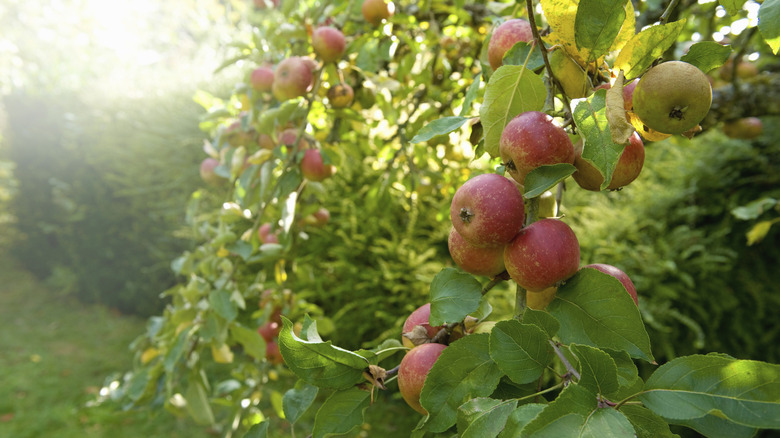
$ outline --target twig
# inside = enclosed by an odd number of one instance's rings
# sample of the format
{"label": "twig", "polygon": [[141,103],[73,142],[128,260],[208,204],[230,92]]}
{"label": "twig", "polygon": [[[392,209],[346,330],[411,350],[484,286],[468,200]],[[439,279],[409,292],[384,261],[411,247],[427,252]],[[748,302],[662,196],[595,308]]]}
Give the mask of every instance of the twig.
{"label": "twig", "polygon": [[659,19],[660,24],[666,24],[666,23],[669,19],[672,12],[679,2],[679,0],[672,0]]}
{"label": "twig", "polygon": [[566,368],[568,372],[572,375],[579,381],[581,377],[578,371],[571,365],[562,352],[557,344],[551,340],[548,341],[552,346],[556,354],[562,362]]}

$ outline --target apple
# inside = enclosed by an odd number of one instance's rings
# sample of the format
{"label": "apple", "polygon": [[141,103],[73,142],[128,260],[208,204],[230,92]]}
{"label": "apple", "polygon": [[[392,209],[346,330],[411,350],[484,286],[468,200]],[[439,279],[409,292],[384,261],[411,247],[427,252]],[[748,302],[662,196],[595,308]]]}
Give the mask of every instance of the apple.
{"label": "apple", "polygon": [[491,66],[494,70],[503,65],[503,58],[506,52],[518,42],[534,42],[533,32],[530,24],[527,20],[518,18],[508,20],[500,25],[494,30],[492,35],[488,44],[488,59]]}
{"label": "apple", "polygon": [[680,134],[694,128],[708,113],[712,100],[712,90],[709,80],[705,74],[696,67],[688,63],[680,61],[668,61],[651,68],[641,78],[634,91],[633,98],[633,108],[634,112],[644,125],[659,132],[669,134]]}
{"label": "apple", "polygon": [[279,143],[283,145],[288,147],[288,151],[291,147],[295,152],[300,151],[306,149],[308,143],[304,134],[298,141],[297,146],[293,147],[297,138],[298,138],[299,130],[295,128],[287,128],[282,131],[279,135]]}
{"label": "apple", "polygon": [[281,330],[281,325],[276,322],[269,321],[259,327],[258,332],[263,338],[267,342],[271,342],[277,337]]}
{"label": "apple", "polygon": [[293,57],[283,60],[278,64],[274,73],[274,78],[272,87],[272,91],[275,98],[280,101],[291,99],[305,95],[313,81],[312,71],[309,65],[300,57]]}
{"label": "apple", "polygon": [[279,349],[278,343],[274,341],[266,342],[266,358],[270,363],[275,364],[283,364],[284,360]]}
{"label": "apple", "polygon": [[633,96],[636,86],[640,79],[635,79],[630,82],[624,86],[623,90],[624,108],[627,111],[633,110]]}
{"label": "apple", "polygon": [[343,33],[339,30],[333,27],[327,26],[321,26],[314,30],[312,34],[312,46],[314,51],[321,60],[326,63],[338,61],[344,54],[346,47],[346,41]]}
{"label": "apple", "polygon": [[270,223],[264,223],[259,227],[257,232],[259,240],[263,243],[279,243],[277,232],[272,233],[272,227]]}
{"label": "apple", "polygon": [[330,87],[327,94],[330,104],[334,108],[339,109],[348,107],[352,104],[354,97],[354,90],[349,84],[337,84]]}
{"label": "apple", "polygon": [[593,268],[614,277],[620,281],[635,303],[638,307],[638,296],[634,284],[626,273],[614,266],[606,264],[590,264],[583,267],[583,268]]}
{"label": "apple", "polygon": [[255,8],[261,10],[268,8],[273,8],[277,7],[280,1],[281,0],[253,0]]}
{"label": "apple", "polygon": [[450,232],[448,240],[448,246],[450,254],[454,262],[458,266],[464,271],[471,274],[492,277],[500,274],[505,270],[503,258],[504,245],[492,247],[478,247],[471,244],[461,237],[453,226]]}
{"label": "apple", "polygon": [[303,175],[307,180],[318,182],[326,179],[333,175],[335,168],[331,165],[325,164],[321,153],[318,149],[309,149],[305,151],[300,164],[300,168]]}
{"label": "apple", "polygon": [[429,323],[431,304],[427,303],[414,310],[407,318],[402,327],[402,341],[403,345],[409,348],[413,348],[415,346],[414,342],[405,335],[412,332],[416,326],[421,326],[425,329],[428,339],[433,337],[445,326],[439,326],[431,327]]}
{"label": "apple", "polygon": [[407,352],[400,364],[398,372],[398,385],[400,393],[409,406],[422,415],[427,415],[427,411],[420,405],[420,395],[427,376],[436,361],[446,347],[445,345],[436,343],[429,343],[420,345]]}
{"label": "apple", "polygon": [[527,174],[539,166],[563,163],[573,164],[575,156],[574,148],[571,141],[565,131],[554,123],[552,117],[542,112],[536,111],[522,113],[514,118],[507,124],[502,133],[499,144],[499,153],[510,175],[520,184],[524,184]]}
{"label": "apple", "polygon": [[260,92],[266,92],[271,91],[274,79],[274,72],[270,67],[264,66],[255,69],[251,72],[250,79],[250,84],[253,89]]}
{"label": "apple", "polygon": [[330,218],[330,213],[325,207],[321,207],[312,214],[316,221],[315,226],[323,226],[329,222]]}
{"label": "apple", "polygon": [[219,166],[220,162],[214,158],[209,157],[203,160],[200,166],[200,175],[204,182],[210,185],[218,186],[226,182],[226,179],[219,175],[215,173],[215,168]]}
{"label": "apple", "polygon": [[557,217],[557,201],[554,194],[548,190],[541,194],[538,199],[537,217],[541,218],[552,217]]}
{"label": "apple", "polygon": [[392,15],[388,5],[384,0],[364,0],[361,9],[362,15],[366,21],[375,26],[379,25],[383,20],[387,19]]}
{"label": "apple", "polygon": [[465,240],[477,247],[493,247],[507,243],[519,232],[523,225],[525,214],[523,196],[516,184],[506,177],[495,174],[481,174],[470,179],[457,190],[452,200],[450,210],[452,225]]}
{"label": "apple", "polygon": [[[625,186],[635,180],[642,171],[645,155],[644,146],[642,141],[638,134],[634,132],[629,139],[629,141],[619,158],[613,173],[611,182],[606,188],[610,190],[614,190]],[[577,169],[572,176],[576,183],[584,189],[592,191],[599,191],[604,178],[602,174],[589,162],[582,158],[583,143],[581,139],[575,146],[575,159],[574,164]]]}
{"label": "apple", "polygon": [[579,269],[580,257],[580,249],[576,235],[568,225],[557,219],[545,218],[526,226],[505,248],[504,258],[506,268],[511,278],[519,285],[529,291],[538,292],[556,286],[576,273]]}
{"label": "apple", "polygon": [[473,334],[487,333],[487,334],[491,333],[492,329],[496,325],[497,321],[483,321],[478,324],[472,329],[470,333]]}
{"label": "apple", "polygon": [[754,117],[748,117],[727,122],[724,124],[723,131],[726,136],[736,139],[750,139],[755,138],[761,135],[763,128],[761,119]]}
{"label": "apple", "polygon": [[554,300],[557,291],[557,287],[551,287],[539,292],[527,291],[526,296],[526,306],[534,310],[543,310]]}
{"label": "apple", "polygon": [[229,145],[236,147],[249,145],[255,141],[255,133],[254,129],[244,130],[242,127],[242,122],[238,120],[230,124],[223,134],[226,141]]}
{"label": "apple", "polygon": [[270,135],[264,133],[260,133],[257,138],[257,142],[258,146],[262,149],[266,149],[271,150],[275,148],[275,143]]}

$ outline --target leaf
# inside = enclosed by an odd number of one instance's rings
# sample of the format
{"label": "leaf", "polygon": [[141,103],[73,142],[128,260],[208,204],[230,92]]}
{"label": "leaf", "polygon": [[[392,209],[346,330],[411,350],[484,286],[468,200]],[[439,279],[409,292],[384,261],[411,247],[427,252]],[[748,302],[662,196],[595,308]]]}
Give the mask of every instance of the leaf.
{"label": "leaf", "polygon": [[604,437],[616,437],[636,438],[635,430],[629,420],[620,412],[610,408],[601,408],[596,410],[588,417],[579,432],[578,437],[591,437],[595,438]]}
{"label": "leaf", "polygon": [[613,172],[625,145],[615,143],[612,139],[612,135],[606,113],[606,90],[599,90],[586,100],[581,102],[576,106],[573,116],[582,137],[583,145],[582,158],[593,165],[604,177],[601,187],[603,191],[611,181]]}
{"label": "leaf", "polygon": [[597,399],[595,394],[578,384],[570,384],[563,389],[558,397],[548,405],[531,421],[522,430],[522,437],[552,436],[570,436],[585,423],[585,418],[597,409]]}
{"label": "leaf", "polygon": [[316,386],[310,385],[300,379],[296,384],[294,388],[288,390],[284,395],[282,401],[282,405],[286,420],[293,424],[303,415],[313,402],[319,390]]}
{"label": "leaf", "polygon": [[560,323],[551,315],[545,311],[535,310],[527,307],[523,315],[522,322],[525,324],[532,324],[537,326],[546,332],[548,338],[552,338],[558,331],[560,327]]}
{"label": "leaf", "polygon": [[569,347],[578,359],[581,377],[579,381],[579,384],[597,394],[604,395],[610,394],[619,389],[617,374],[617,366],[612,358],[605,352],[596,348],[584,345],[573,344]]}
{"label": "leaf", "polygon": [[693,429],[710,438],[751,438],[756,435],[757,429],[739,425],[713,415],[708,415],[704,417],[690,420],[671,420],[670,423],[684,426]]}
{"label": "leaf", "polygon": [[564,344],[575,343],[624,351],[632,357],[644,359],[649,362],[653,361],[649,338],[645,329],[638,309],[620,281],[609,275],[600,272],[592,268],[583,268],[558,289],[555,299],[546,308],[561,324],[558,336]]}
{"label": "leaf", "polygon": [[209,295],[209,303],[213,310],[221,317],[228,321],[234,321],[238,314],[238,310],[236,304],[231,299],[231,293],[225,290],[214,290]]}
{"label": "leaf", "polygon": [[298,188],[302,181],[302,177],[299,172],[290,170],[283,173],[277,181],[275,189],[275,196],[279,199],[285,199]]}
{"label": "leaf", "polygon": [[429,414],[425,424],[428,430],[435,432],[443,432],[456,423],[457,408],[471,398],[489,396],[497,386],[502,374],[498,367],[491,359],[488,346],[489,334],[473,334],[460,339],[444,349],[427,376],[420,397],[421,404]]}
{"label": "leaf", "polygon": [[706,73],[723,65],[728,59],[732,51],[731,46],[721,44],[711,41],[704,41],[693,44],[685,55],[682,56],[680,60],[686,62],[695,66]]}
{"label": "leaf", "polygon": [[[631,358],[626,352],[609,349],[601,349],[604,351],[610,356],[615,363],[617,368],[617,377],[620,390],[629,389],[634,389],[634,387],[637,383],[641,383],[643,387],[643,382],[639,382],[638,370],[635,364]],[[634,392],[625,396],[631,395],[641,390],[641,387]],[[609,393],[605,395],[610,396],[615,393]]]}
{"label": "leaf", "polygon": [[490,334],[490,356],[499,368],[514,382],[520,384],[530,383],[538,379],[542,374],[551,360],[554,354],[548,340],[547,334],[535,325],[523,324],[515,320],[506,320],[497,322]]}
{"label": "leaf", "polygon": [[508,418],[506,422],[503,430],[498,436],[498,438],[514,438],[520,436],[521,430],[543,410],[547,406],[543,404],[531,403],[517,407]]}
{"label": "leaf", "polygon": [[744,220],[752,220],[757,218],[766,211],[778,205],[778,200],[768,197],[753,201],[743,206],[737,207],[732,209],[731,212],[737,219]]}
{"label": "leaf", "polygon": [[308,383],[322,388],[345,389],[353,386],[363,380],[362,372],[370,364],[367,359],[350,351],[331,345],[331,341],[312,340],[306,341],[297,337],[292,331],[292,321],[282,316],[283,326],[278,338],[280,350],[286,365],[301,379]]}
{"label": "leaf", "polygon": [[475,398],[468,401],[459,407],[457,414],[457,428],[460,438],[490,438],[498,436],[505,424],[509,415],[513,412],[517,405],[517,401],[513,400],[503,401],[490,398]]}
{"label": "leaf", "polygon": [[453,268],[443,268],[434,278],[430,285],[431,309],[429,321],[432,326],[437,326],[445,323],[461,321],[468,314],[476,311],[479,307],[482,296],[482,284],[471,275],[459,271]]}
{"label": "leaf", "polygon": [[554,186],[572,174],[576,171],[576,167],[567,163],[559,163],[557,164],[540,166],[534,169],[526,176],[524,188],[525,192],[523,196],[528,199],[538,196]]}
{"label": "leaf", "polygon": [[489,79],[483,100],[483,104],[480,108],[480,117],[485,133],[484,142],[484,150],[494,158],[498,156],[500,138],[506,124],[514,117],[524,112],[542,110],[546,97],[547,91],[542,78],[531,71],[520,66],[505,66],[498,68]]}
{"label": "leaf", "polygon": [[675,359],[658,368],[646,382],[645,391],[639,397],[646,407],[662,417],[674,420],[692,420],[711,414],[744,426],[760,428],[780,428],[780,366],[757,361],[741,360],[718,354],[688,356]]}
{"label": "leaf", "polygon": [[655,25],[647,28],[634,36],[622,49],[615,60],[614,65],[614,70],[624,70],[626,82],[641,75],[652,63],[655,59],[660,57],[676,40],[683,28],[686,20],[680,20],[672,23]]}
{"label": "leaf", "polygon": [[316,414],[312,436],[318,438],[347,433],[356,427],[363,423],[363,414],[365,410],[369,405],[369,401],[370,392],[356,388],[351,388],[344,390],[335,392],[325,401]]}
{"label": "leaf", "polygon": [[626,144],[631,136],[635,131],[634,127],[629,123],[626,117],[625,105],[623,93],[624,83],[624,76],[621,70],[611,88],[606,91],[606,115],[612,142],[617,145],[622,145]]}
{"label": "leaf", "polygon": [[247,328],[237,323],[233,323],[230,327],[231,336],[239,343],[243,346],[244,350],[248,354],[258,360],[262,360],[265,356],[266,352],[266,347],[265,342],[261,335],[255,330]]}
{"label": "leaf", "polygon": [[626,17],[625,5],[627,0],[581,0],[576,11],[575,22],[575,40],[577,48],[581,53],[583,49],[588,49],[587,61],[591,63],[607,53],[618,35]]}
{"label": "leaf", "polygon": [[633,426],[638,438],[671,438],[675,437],[679,438],[679,436],[671,432],[666,421],[645,407],[634,405],[623,405],[620,410],[627,418]]}
{"label": "leaf", "polygon": [[170,374],[172,373],[175,366],[183,352],[191,334],[193,332],[192,328],[186,328],[179,333],[173,346],[169,349],[163,362],[165,371]]}
{"label": "leaf", "polygon": [[419,143],[427,141],[436,136],[447,134],[460,128],[464,123],[470,119],[466,117],[456,116],[445,117],[432,121],[420,129],[417,134],[411,139],[411,143]]}
{"label": "leaf", "polygon": [[766,236],[774,223],[780,221],[780,217],[776,219],[772,220],[761,221],[755,224],[746,234],[747,238],[748,247],[763,240]]}
{"label": "leaf", "polygon": [[472,83],[465,94],[460,113],[459,115],[464,117],[470,112],[473,102],[477,96],[481,83],[482,75],[481,71],[474,75]]}
{"label": "leaf", "polygon": [[758,14],[758,26],[760,33],[775,55],[780,52],[780,0],[765,0],[760,6]]}
{"label": "leaf", "polygon": [[246,433],[243,438],[267,438],[268,428],[270,423],[267,420],[260,423],[253,425]]}
{"label": "leaf", "polygon": [[208,399],[205,388],[199,380],[191,379],[190,384],[185,392],[184,397],[186,401],[186,407],[191,416],[197,424],[204,425],[210,425],[214,424],[215,419],[210,405]]}
{"label": "leaf", "polygon": [[727,13],[731,16],[736,15],[742,8],[746,0],[719,0],[719,2],[725,9]]}
{"label": "leaf", "polygon": [[540,67],[544,66],[544,60],[540,51],[536,45],[532,45],[526,42],[521,41],[513,45],[505,54],[503,60],[503,65],[512,65],[523,66],[529,70],[535,70]]}

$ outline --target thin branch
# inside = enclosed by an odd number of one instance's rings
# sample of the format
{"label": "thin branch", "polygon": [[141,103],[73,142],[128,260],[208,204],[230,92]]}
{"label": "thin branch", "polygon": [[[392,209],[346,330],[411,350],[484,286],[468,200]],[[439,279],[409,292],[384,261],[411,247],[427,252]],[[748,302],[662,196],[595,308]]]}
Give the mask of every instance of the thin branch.
{"label": "thin branch", "polygon": [[659,19],[660,24],[666,24],[669,19],[671,14],[676,7],[679,3],[679,0],[672,0]]}
{"label": "thin branch", "polygon": [[552,346],[556,354],[562,362],[566,368],[568,372],[572,375],[579,381],[581,377],[578,371],[573,367],[559,348],[557,344],[551,340],[548,341]]}

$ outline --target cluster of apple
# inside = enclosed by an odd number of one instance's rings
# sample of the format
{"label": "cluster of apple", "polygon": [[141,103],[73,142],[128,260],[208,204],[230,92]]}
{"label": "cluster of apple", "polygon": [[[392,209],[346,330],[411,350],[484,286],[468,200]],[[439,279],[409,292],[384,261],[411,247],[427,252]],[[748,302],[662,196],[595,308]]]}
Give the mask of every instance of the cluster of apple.
{"label": "cluster of apple", "polygon": [[271,307],[270,316],[266,322],[259,326],[258,332],[265,341],[266,349],[265,354],[268,361],[272,364],[281,364],[284,362],[278,344],[278,336],[282,327],[281,315],[282,311],[278,304],[272,303],[274,292],[270,289],[263,292],[259,305],[260,308]]}

